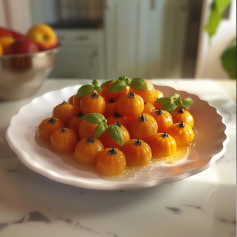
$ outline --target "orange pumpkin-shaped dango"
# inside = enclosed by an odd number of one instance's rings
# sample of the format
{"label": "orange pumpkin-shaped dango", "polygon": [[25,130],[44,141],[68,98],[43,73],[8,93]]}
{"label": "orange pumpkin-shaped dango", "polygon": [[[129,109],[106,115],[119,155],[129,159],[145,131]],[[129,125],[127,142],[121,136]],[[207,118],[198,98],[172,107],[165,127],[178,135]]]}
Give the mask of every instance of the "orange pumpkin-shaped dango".
{"label": "orange pumpkin-shaped dango", "polygon": [[92,137],[93,139],[94,135],[94,131],[97,126],[97,124],[93,124],[88,122],[84,120],[82,120],[79,126],[78,132],[80,139],[90,137]]}
{"label": "orange pumpkin-shaped dango", "polygon": [[192,128],[187,124],[185,124],[182,120],[181,123],[176,123],[172,125],[167,129],[167,133],[171,135],[176,141],[177,145],[184,146],[188,145],[193,141],[194,137],[194,133]]}
{"label": "orange pumpkin-shaped dango", "polygon": [[127,116],[135,116],[138,114],[142,113],[144,109],[144,102],[141,96],[138,95],[130,91],[128,94],[125,94],[120,97],[119,98],[117,101],[116,110],[119,114]]}
{"label": "orange pumpkin-shaped dango", "polygon": [[138,116],[137,117],[130,126],[129,131],[131,139],[132,138],[138,138],[142,140],[146,141],[146,138],[158,132],[158,125],[155,119],[149,114],[147,114],[143,113]]}
{"label": "orange pumpkin-shaped dango", "polygon": [[73,105],[65,102],[64,100],[64,102],[60,104],[55,107],[54,106],[53,113],[53,117],[59,118],[59,119],[63,121],[65,125],[67,125],[70,119],[79,112],[79,109]]}
{"label": "orange pumpkin-shaped dango", "polygon": [[56,130],[61,128],[64,127],[64,123],[59,119],[55,117],[50,117],[52,118],[47,118],[42,121],[38,127],[38,133],[40,137],[41,138],[45,140],[50,140],[50,137],[52,133]]}
{"label": "orange pumpkin-shaped dango", "polygon": [[76,95],[75,95],[73,99],[73,105],[80,109],[80,102],[81,98]]}
{"label": "orange pumpkin-shaped dango", "polygon": [[68,127],[72,129],[77,133],[78,133],[79,126],[82,121],[81,117],[84,115],[80,112],[78,114],[72,117],[69,121]]}
{"label": "orange pumpkin-shaped dango", "polygon": [[95,91],[91,93],[84,96],[80,99],[80,107],[81,111],[83,114],[96,113],[104,114],[106,107],[106,103],[103,97],[100,95]]}
{"label": "orange pumpkin-shaped dango", "polygon": [[101,87],[101,91],[102,89],[101,95],[107,100],[112,99],[116,101],[117,101],[120,96],[124,94],[127,94],[129,90],[129,87],[127,87],[121,91],[119,92],[113,92],[109,91],[109,87],[116,81],[114,80],[113,80],[102,84]]}
{"label": "orange pumpkin-shaped dango", "polygon": [[193,117],[190,112],[182,108],[179,109],[173,112],[172,112],[171,116],[172,114],[173,122],[176,123],[181,123],[182,119],[184,123],[189,125],[189,126],[193,128],[194,124],[194,120]]}
{"label": "orange pumpkin-shaped dango", "polygon": [[[103,143],[104,147],[108,148],[111,147],[115,147],[120,149],[122,147],[112,139],[107,129],[100,137],[101,142]],[[118,122],[117,121],[116,125],[119,126],[122,132],[124,143],[130,140],[130,136],[128,130],[122,125]]]}
{"label": "orange pumpkin-shaped dango", "polygon": [[114,124],[118,122],[127,128],[130,127],[131,124],[135,118],[134,116],[123,116],[120,114],[116,112],[114,112],[114,114],[108,117],[107,118],[107,124],[110,125]]}
{"label": "orange pumpkin-shaped dango", "polygon": [[68,103],[73,105],[73,102],[75,95],[73,95],[69,97],[68,102]]}
{"label": "orange pumpkin-shaped dango", "polygon": [[82,164],[92,164],[96,163],[96,161],[98,153],[104,149],[103,145],[99,139],[93,138],[93,139],[89,137],[88,138],[84,138],[77,143],[75,150],[75,156],[76,160],[80,162]]}
{"label": "orange pumpkin-shaped dango", "polygon": [[127,142],[126,142],[122,148],[122,150],[126,157],[126,162],[127,166],[144,166],[148,164],[151,161],[152,155],[151,149],[149,145],[143,141],[139,139],[132,139]]}
{"label": "orange pumpkin-shaped dango", "polygon": [[51,145],[53,149],[57,152],[62,153],[75,151],[74,150],[78,140],[76,132],[74,130],[67,128],[60,128],[62,129],[58,129],[53,132],[50,138]]}
{"label": "orange pumpkin-shaped dango", "polygon": [[155,89],[152,83],[147,80],[143,80],[146,82],[147,88],[143,90],[136,90],[131,88],[131,91],[140,96],[143,98],[144,102],[151,103],[155,102],[154,101],[155,95]]}
{"label": "orange pumpkin-shaped dango", "polygon": [[157,99],[162,98],[160,97],[164,97],[163,92],[159,90],[156,90],[155,92],[155,96],[153,104],[158,111],[159,107],[160,109],[163,103],[157,101]]}
{"label": "orange pumpkin-shaped dango", "polygon": [[112,116],[115,112],[116,107],[116,103],[114,99],[112,98],[111,98],[107,101],[106,105],[105,116],[106,117]]}
{"label": "orange pumpkin-shaped dango", "polygon": [[107,148],[103,150],[98,154],[96,164],[96,168],[99,173],[103,175],[108,176],[120,175],[123,171],[126,166],[126,160],[125,156],[122,151],[121,151],[117,148]]}
{"label": "orange pumpkin-shaped dango", "polygon": [[167,131],[168,127],[172,125],[173,123],[172,117],[170,113],[164,110],[159,109],[157,110],[151,114],[157,122],[158,126],[158,131],[159,133],[163,133]]}
{"label": "orange pumpkin-shaped dango", "polygon": [[154,105],[150,103],[146,103],[145,101],[144,106],[144,108],[143,113],[152,114],[156,109]]}
{"label": "orange pumpkin-shaped dango", "polygon": [[147,142],[150,146],[152,151],[153,158],[157,158],[168,157],[174,155],[176,152],[176,142],[174,138],[170,135],[166,133],[159,133],[155,134],[150,137],[149,138]]}
{"label": "orange pumpkin-shaped dango", "polygon": [[155,101],[160,98],[163,97],[164,97],[163,92],[157,89],[155,91],[155,96],[154,101]]}

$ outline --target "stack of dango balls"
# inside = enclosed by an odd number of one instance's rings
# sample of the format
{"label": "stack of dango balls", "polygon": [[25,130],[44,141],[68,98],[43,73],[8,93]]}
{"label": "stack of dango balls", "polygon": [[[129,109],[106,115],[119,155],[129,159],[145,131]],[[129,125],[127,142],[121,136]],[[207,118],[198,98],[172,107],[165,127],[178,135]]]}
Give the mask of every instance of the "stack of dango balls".
{"label": "stack of dango balls", "polygon": [[76,94],[71,96],[68,101],[58,105],[52,110],[52,117],[44,119],[38,127],[38,133],[41,138],[49,141],[53,149],[59,153],[74,152],[76,160],[82,164],[94,164],[98,172],[103,175],[109,176],[118,175],[122,173],[126,166],[133,167],[139,167],[147,165],[153,159],[161,159],[174,156],[178,146],[187,146],[193,141],[194,135],[193,130],[194,122],[193,117],[188,109],[193,102],[191,98],[187,98],[181,99],[180,95],[174,94],[167,97],[163,97],[163,93],[155,88],[149,81],[138,78],[130,79],[127,77],[121,77],[116,80],[108,81],[99,86],[97,80],[93,80],[92,84],[82,85],[78,90]]}

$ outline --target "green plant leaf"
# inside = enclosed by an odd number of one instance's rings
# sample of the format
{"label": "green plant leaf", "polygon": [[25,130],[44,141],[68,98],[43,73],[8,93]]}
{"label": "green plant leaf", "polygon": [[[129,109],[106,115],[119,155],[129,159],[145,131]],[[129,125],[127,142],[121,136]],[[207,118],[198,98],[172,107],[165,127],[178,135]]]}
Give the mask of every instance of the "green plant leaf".
{"label": "green plant leaf", "polygon": [[190,97],[183,99],[181,100],[183,105],[183,107],[187,108],[191,106],[193,103],[193,102],[192,98],[188,98]]}
{"label": "green plant leaf", "polygon": [[182,107],[187,108],[191,106],[193,104],[193,100],[190,98],[186,98],[184,99],[179,99],[174,101],[174,102],[178,107]]}
{"label": "green plant leaf", "polygon": [[100,124],[98,124],[98,125],[95,129],[93,134],[95,138],[97,138],[101,136],[106,130],[108,126],[106,124],[102,123]]}
{"label": "green plant leaf", "polygon": [[95,78],[92,83],[93,87],[94,85],[94,90],[95,90],[100,93],[101,93],[101,87],[99,85],[97,80]]}
{"label": "green plant leaf", "polygon": [[229,45],[224,51],[221,56],[221,62],[224,69],[228,74],[231,79],[236,79],[236,41],[235,41]]}
{"label": "green plant leaf", "polygon": [[95,78],[92,82],[92,84],[94,87],[98,87],[98,82]]}
{"label": "green plant leaf", "polygon": [[119,92],[124,90],[128,85],[125,80],[117,80],[109,87],[109,91],[112,92]]}
{"label": "green plant leaf", "polygon": [[160,97],[162,98],[158,98],[157,97],[156,102],[165,103],[169,102],[170,100],[170,98],[168,97]]}
{"label": "green plant leaf", "polygon": [[181,99],[177,99],[179,100],[175,100],[173,103],[177,105],[177,107],[184,107]]}
{"label": "green plant leaf", "polygon": [[231,0],[213,0],[210,10],[210,14],[208,22],[205,26],[204,28],[205,30],[208,34],[210,38],[214,35],[215,35],[217,29],[222,18],[222,16],[224,12],[231,2]]}
{"label": "green plant leaf", "polygon": [[124,142],[124,140],[121,128],[115,124],[108,126],[108,131],[111,138],[117,143],[121,146],[123,146]]}
{"label": "green plant leaf", "polygon": [[175,100],[180,99],[180,95],[175,93],[176,94],[172,94],[169,98],[174,101]]}
{"label": "green plant leaf", "polygon": [[129,84],[131,79],[130,78],[125,76],[122,76],[117,79],[117,80],[124,81],[128,86]]}
{"label": "green plant leaf", "polygon": [[101,88],[102,87],[98,86],[94,88],[96,89],[95,90],[100,93],[101,93]]}
{"label": "green plant leaf", "polygon": [[147,89],[147,84],[144,79],[139,78],[136,78],[132,79],[130,83],[130,87],[136,90],[143,90]]}
{"label": "green plant leaf", "polygon": [[101,88],[102,88],[110,84],[113,80],[109,80],[101,84]]}
{"label": "green plant leaf", "polygon": [[168,111],[170,113],[172,113],[178,106],[173,102],[172,101],[162,104],[161,109]]}
{"label": "green plant leaf", "polygon": [[102,114],[96,113],[89,113],[91,114],[87,114],[81,117],[84,120],[90,123],[95,124],[103,124],[107,122],[105,118]]}
{"label": "green plant leaf", "polygon": [[190,98],[181,99],[180,95],[176,93],[168,97],[162,97],[157,99],[156,101],[162,103],[161,109],[163,109],[171,113],[178,107],[184,107],[186,108],[191,106],[192,103],[193,105],[193,100]]}
{"label": "green plant leaf", "polygon": [[217,8],[220,14],[224,14],[223,13],[229,5],[230,4],[232,0],[215,0],[216,4],[216,8]]}
{"label": "green plant leaf", "polygon": [[76,96],[79,97],[79,98],[91,93],[94,91],[94,86],[92,85],[82,85],[77,92]]}
{"label": "green plant leaf", "polygon": [[176,100],[180,99],[180,95],[178,94],[172,94],[171,96],[167,97],[165,97],[157,98],[156,101],[157,102],[163,103],[172,102]]}

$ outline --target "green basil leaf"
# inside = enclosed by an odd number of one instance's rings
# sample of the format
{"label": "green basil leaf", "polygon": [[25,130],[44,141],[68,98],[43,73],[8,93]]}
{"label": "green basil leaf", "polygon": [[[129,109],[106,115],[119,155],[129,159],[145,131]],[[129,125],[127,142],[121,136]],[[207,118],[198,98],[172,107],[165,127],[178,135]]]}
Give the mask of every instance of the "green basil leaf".
{"label": "green basil leaf", "polygon": [[123,90],[128,86],[126,82],[127,81],[121,80],[117,80],[109,87],[109,91],[112,92],[119,92]]}
{"label": "green basil leaf", "polygon": [[193,102],[192,98],[188,98],[190,97],[183,99],[182,101],[183,107],[187,108],[191,106],[193,103]]}
{"label": "green basil leaf", "polygon": [[184,106],[181,99],[178,99],[172,102],[174,103],[179,107],[184,107]]}
{"label": "green basil leaf", "polygon": [[170,97],[171,100],[175,100],[180,99],[180,95],[178,94],[172,94]]}
{"label": "green basil leaf", "polygon": [[169,102],[162,104],[161,109],[168,111],[170,113],[171,113],[178,107],[175,103],[171,101],[172,102]]}
{"label": "green basil leaf", "polygon": [[165,103],[169,102],[172,100],[168,97],[160,97],[162,98],[158,98],[157,97],[156,102]]}
{"label": "green basil leaf", "polygon": [[111,138],[117,143],[121,146],[123,146],[124,142],[124,140],[121,128],[115,124],[108,126],[108,131]]}
{"label": "green basil leaf", "polygon": [[97,92],[101,93],[101,87],[100,86],[96,86],[95,89]]}
{"label": "green basil leaf", "polygon": [[98,124],[98,125],[95,129],[93,134],[95,138],[97,138],[101,136],[106,130],[107,129],[107,125],[102,123],[103,124]]}
{"label": "green basil leaf", "polygon": [[76,96],[78,97],[82,97],[93,92],[94,90],[94,86],[92,85],[82,85],[77,92]]}
{"label": "green basil leaf", "polygon": [[109,80],[101,84],[101,88],[102,88],[110,84],[113,80]]}
{"label": "green basil leaf", "polygon": [[125,76],[122,76],[117,79],[117,80],[124,81],[128,86],[130,82],[130,78]]}
{"label": "green basil leaf", "polygon": [[136,90],[143,90],[147,89],[147,83],[145,82],[146,81],[140,78],[135,78],[133,79],[132,79],[130,83],[130,87]]}
{"label": "green basil leaf", "polygon": [[95,78],[92,82],[92,84],[94,87],[98,87],[98,82]]}
{"label": "green basil leaf", "polygon": [[81,117],[84,120],[90,123],[95,124],[104,124],[105,118],[102,114],[96,113],[89,113],[91,114],[87,114]]}

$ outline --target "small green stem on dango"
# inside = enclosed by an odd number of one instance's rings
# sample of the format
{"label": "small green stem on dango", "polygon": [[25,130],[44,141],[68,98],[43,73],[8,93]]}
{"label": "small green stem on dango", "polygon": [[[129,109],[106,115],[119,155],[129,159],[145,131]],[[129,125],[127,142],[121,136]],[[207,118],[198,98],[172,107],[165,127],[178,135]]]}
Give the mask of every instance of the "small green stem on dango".
{"label": "small green stem on dango", "polygon": [[186,111],[182,108],[181,108],[176,112],[180,113],[184,113]]}
{"label": "small green stem on dango", "polygon": [[121,122],[120,124],[118,120],[116,124],[116,125],[121,128]]}
{"label": "small green stem on dango", "polygon": [[82,112],[80,112],[75,116],[78,117],[82,117],[83,116]]}
{"label": "small green stem on dango", "polygon": [[161,115],[163,114],[163,112],[160,107],[157,111],[155,111],[156,114]]}
{"label": "small green stem on dango", "polygon": [[56,122],[56,121],[57,120],[52,117],[47,121],[52,124]]}
{"label": "small green stem on dango", "polygon": [[66,128],[61,128],[60,132],[63,133],[67,132],[66,131]]}
{"label": "small green stem on dango", "polygon": [[148,119],[145,115],[144,117],[144,114],[141,114],[140,118],[139,116],[139,120],[144,121],[142,122],[148,121]]}
{"label": "small green stem on dango", "polygon": [[135,97],[135,93],[132,92],[132,91],[128,91],[130,92],[126,95],[130,98],[134,98]]}
{"label": "small green stem on dango", "polygon": [[167,133],[167,132],[164,133],[160,135],[164,138],[168,138],[169,137]]}
{"label": "small green stem on dango", "polygon": [[138,139],[133,143],[136,145],[137,145],[141,146],[141,142],[140,139]]}
{"label": "small green stem on dango", "polygon": [[108,103],[114,103],[116,101],[112,98],[108,100]]}
{"label": "small green stem on dango", "polygon": [[88,144],[91,144],[95,142],[95,140],[90,137],[89,136],[86,140],[87,145]]}
{"label": "small green stem on dango", "polygon": [[117,153],[114,147],[112,149],[107,152],[112,155],[118,154]]}
{"label": "small green stem on dango", "polygon": [[115,112],[114,111],[113,117],[118,118],[122,116],[118,113],[116,112]]}
{"label": "small green stem on dango", "polygon": [[95,92],[94,91],[91,95],[92,98],[94,99],[98,99],[99,98],[99,94],[98,94]]}
{"label": "small green stem on dango", "polygon": [[185,126],[183,119],[180,124],[176,125],[182,128],[186,127]]}

